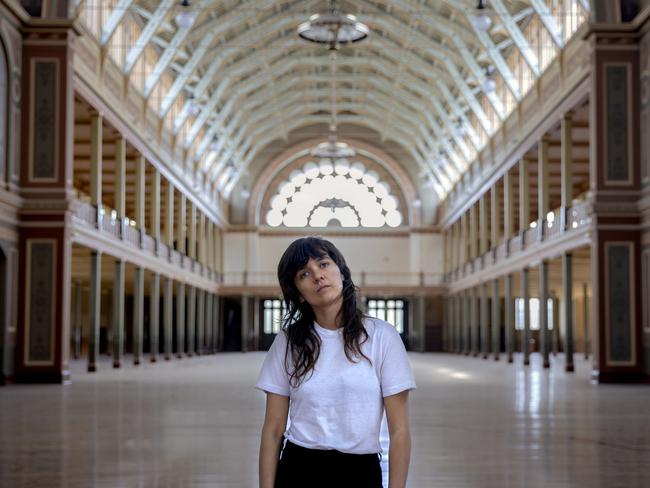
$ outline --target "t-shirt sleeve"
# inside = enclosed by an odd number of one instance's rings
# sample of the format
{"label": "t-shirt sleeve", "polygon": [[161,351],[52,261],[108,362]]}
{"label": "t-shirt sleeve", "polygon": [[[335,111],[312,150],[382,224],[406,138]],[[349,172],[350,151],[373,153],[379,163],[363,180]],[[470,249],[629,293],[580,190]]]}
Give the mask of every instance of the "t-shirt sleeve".
{"label": "t-shirt sleeve", "polygon": [[380,372],[382,396],[385,397],[399,393],[406,390],[416,389],[416,385],[410,363],[402,340],[398,332],[394,327],[389,325],[385,330],[382,340],[382,360]]}
{"label": "t-shirt sleeve", "polygon": [[274,340],[265,358],[256,382],[255,388],[263,391],[285,396],[290,396],[290,391],[289,378],[285,366],[285,353],[287,342],[284,331],[280,331]]}

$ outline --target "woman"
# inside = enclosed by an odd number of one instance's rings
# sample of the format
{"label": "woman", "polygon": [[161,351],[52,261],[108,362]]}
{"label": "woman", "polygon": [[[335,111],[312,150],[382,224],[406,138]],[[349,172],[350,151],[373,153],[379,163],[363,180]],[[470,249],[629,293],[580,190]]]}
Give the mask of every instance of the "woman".
{"label": "woman", "polygon": [[[260,486],[264,488],[284,487],[373,488],[382,487],[379,437],[381,420],[385,408],[390,438],[389,463],[389,488],[405,487],[410,459],[410,434],[408,416],[408,390],[416,388],[404,346],[395,328],[386,322],[365,316],[357,306],[356,289],[343,256],[333,244],[321,238],[307,237],[295,241],[287,248],[278,265],[278,277],[287,309],[282,330],[277,336],[264,361],[256,386],[267,394],[266,411],[261,438],[259,466]],[[288,412],[290,427],[286,429]]]}

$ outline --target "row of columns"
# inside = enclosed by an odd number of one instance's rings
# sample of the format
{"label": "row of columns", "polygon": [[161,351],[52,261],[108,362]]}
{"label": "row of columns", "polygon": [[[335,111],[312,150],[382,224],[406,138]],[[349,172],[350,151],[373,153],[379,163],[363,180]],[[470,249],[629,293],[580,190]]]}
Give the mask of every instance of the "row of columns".
{"label": "row of columns", "polygon": [[[491,354],[495,360],[499,360],[501,351],[501,328],[504,328],[505,352],[508,363],[513,361],[515,330],[515,305],[513,291],[514,274],[504,275],[503,304],[503,322],[502,318],[502,305],[498,278],[452,294],[447,298],[448,335],[448,349],[452,352],[488,358]],[[562,267],[563,299],[562,318],[565,325],[564,349],[566,361],[564,369],[568,372],[574,371],[574,338],[572,254],[568,252],[562,255]],[[543,260],[538,266],[539,286],[539,298],[540,350],[544,368],[549,368],[550,362],[551,342],[547,302],[549,297],[548,274],[549,263]],[[531,317],[530,312],[530,288],[529,267],[519,271],[521,297],[523,304],[523,316],[522,349],[524,366],[530,364]],[[588,356],[588,328],[585,322],[584,335],[584,343],[585,356]],[[583,293],[585,320],[587,311],[587,288],[584,284]]]}
{"label": "row of columns", "polygon": [[[508,169],[503,176],[503,196],[495,182],[488,191],[466,209],[445,232],[445,273],[450,273],[498,246],[501,240],[507,242],[515,236],[513,178]],[[572,186],[573,149],[572,140],[572,113],[568,112],[561,119],[561,197],[560,220],[561,232],[567,231],[569,222],[568,215],[573,197]],[[537,174],[538,210],[536,225],[539,240],[543,240],[549,211],[549,172],[548,139],[544,136],[538,140],[538,170]],[[523,236],[530,226],[530,192],[529,161],[525,157],[519,161],[519,190],[518,225],[517,234]],[[503,235],[501,235],[501,218],[503,218]],[[490,198],[490,214],[486,211]]]}
{"label": "row of columns", "polygon": [[[163,332],[163,354],[165,361],[173,358],[174,325],[176,334],[176,357],[190,356],[216,352],[220,347],[221,336],[220,323],[220,300],[216,294],[181,282],[174,283],[173,279],[153,272],[150,279],[149,326],[149,360],[154,362],[158,360],[160,344],[159,329],[162,318]],[[90,321],[88,371],[93,372],[97,370],[101,319],[101,254],[94,251],[91,255],[91,276],[89,300]],[[112,354],[114,367],[119,368],[123,362],[125,334],[125,319],[124,302],[125,298],[124,261],[116,261],[113,293],[112,314],[113,349]],[[143,360],[145,283],[143,267],[136,267],[134,272],[133,335],[133,361],[136,366]],[[160,311],[161,288],[163,304],[161,318]],[[174,299],[176,304],[174,318]]]}
{"label": "row of columns", "polygon": [[[180,197],[179,219],[174,223],[175,187],[171,181],[167,182],[164,195],[166,212],[164,217],[165,233],[161,237],[161,173],[154,166],[150,191],[150,214],[148,220],[150,226],[146,227],[145,211],[146,183],[146,158],[140,154],[136,160],[135,213],[134,218],[137,229],[152,236],[157,243],[161,242],[205,266],[217,272],[221,271],[221,234],[218,225],[209,218],[181,191]],[[102,187],[103,172],[102,167],[103,116],[94,112],[91,116],[91,140],[90,175],[91,203],[97,210],[97,224],[100,229],[103,216]],[[126,139],[120,135],[115,144],[115,193],[114,198],[116,215],[123,225],[127,225],[126,204]],[[189,204],[189,223],[187,216]]]}

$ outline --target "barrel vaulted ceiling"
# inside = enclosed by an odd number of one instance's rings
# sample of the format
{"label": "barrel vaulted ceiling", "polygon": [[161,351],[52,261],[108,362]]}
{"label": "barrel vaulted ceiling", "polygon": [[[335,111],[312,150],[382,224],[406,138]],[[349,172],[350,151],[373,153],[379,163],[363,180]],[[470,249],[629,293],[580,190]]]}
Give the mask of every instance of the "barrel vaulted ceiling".
{"label": "barrel vaulted ceiling", "polygon": [[[370,33],[366,40],[340,49],[336,57],[336,76],[332,78],[330,52],[326,46],[312,44],[298,37],[295,29],[312,14],[327,12],[328,2],[319,0],[190,0],[187,5],[175,0],[83,0],[78,3],[79,15],[88,26],[94,23],[96,36],[177,137],[177,143],[189,151],[198,171],[203,172],[227,198],[242,176],[251,176],[268,146],[287,144],[294,133],[329,123],[332,107],[332,83],[336,84],[336,108],[340,138],[365,132],[374,133],[378,141],[398,148],[405,157],[400,159],[414,179],[430,185],[437,200],[444,197],[511,110],[539,76],[551,51],[557,52],[575,29],[575,18],[587,17],[589,0],[488,0],[480,13],[477,0],[361,0],[338,2],[338,8],[368,25]],[[492,20],[487,31],[477,27],[477,14],[484,13]],[[191,12],[189,25],[179,26],[178,13]]]}

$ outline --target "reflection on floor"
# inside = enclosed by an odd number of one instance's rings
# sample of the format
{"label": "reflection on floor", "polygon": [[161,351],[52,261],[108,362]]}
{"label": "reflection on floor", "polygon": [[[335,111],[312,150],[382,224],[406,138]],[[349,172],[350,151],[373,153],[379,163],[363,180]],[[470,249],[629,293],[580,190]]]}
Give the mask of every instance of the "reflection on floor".
{"label": "reflection on floor", "polygon": [[[256,487],[258,439],[264,408],[264,395],[251,388],[265,353],[227,354],[112,370],[108,361],[94,376],[84,372],[84,363],[74,364],[72,386],[14,386],[0,388],[0,486],[13,488],[150,487]],[[564,374],[562,356],[555,357],[550,371],[543,371],[535,354],[530,368],[521,367],[521,357],[515,357],[515,364],[449,355],[414,353],[410,355],[419,388],[411,397],[413,452],[409,487],[650,487],[650,387],[644,386],[611,385],[595,386],[588,383],[589,364],[578,359],[576,375]]]}

